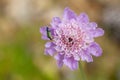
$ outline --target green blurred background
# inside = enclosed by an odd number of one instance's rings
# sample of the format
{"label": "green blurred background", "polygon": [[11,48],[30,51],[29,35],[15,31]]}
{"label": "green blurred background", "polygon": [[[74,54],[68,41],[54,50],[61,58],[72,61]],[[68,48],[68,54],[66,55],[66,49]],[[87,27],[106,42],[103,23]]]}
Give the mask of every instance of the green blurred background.
{"label": "green blurred background", "polygon": [[101,46],[103,50],[103,54],[102,56],[97,58],[93,57],[94,58],[94,62],[90,63],[82,62],[88,80],[120,80],[120,0],[66,0],[0,0],[0,80],[81,80],[79,70],[73,71],[72,71],[65,66],[61,69],[58,69],[56,62],[53,58],[54,57],[46,56],[44,54],[44,47],[45,41],[41,39],[41,34],[39,33],[39,29],[40,27],[45,25],[49,25],[52,18],[53,17],[58,16],[62,18],[63,11],[65,7],[69,7],[74,10],[78,15],[82,12],[86,12],[89,16],[91,21],[96,21],[100,27],[102,27],[105,31],[105,35],[96,39],[96,43],[97,41]]}

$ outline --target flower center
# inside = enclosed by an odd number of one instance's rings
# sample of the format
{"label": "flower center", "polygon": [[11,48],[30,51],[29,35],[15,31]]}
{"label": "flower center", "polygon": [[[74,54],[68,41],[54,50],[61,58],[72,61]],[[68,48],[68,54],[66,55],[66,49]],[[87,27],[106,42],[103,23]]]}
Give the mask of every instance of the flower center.
{"label": "flower center", "polygon": [[56,36],[54,38],[56,44],[60,47],[62,47],[62,50],[66,52],[67,53],[71,54],[76,51],[76,52],[81,48],[79,47],[83,46],[83,42],[84,44],[83,39],[84,34],[80,27],[77,25],[72,25],[74,24],[70,25],[72,24],[68,25],[64,25],[66,26],[62,25],[58,28],[57,29],[56,31],[55,29]]}
{"label": "flower center", "polygon": [[70,37],[68,38],[69,42],[73,41],[74,40]]}
{"label": "flower center", "polygon": [[63,35],[62,34],[61,40],[63,44],[64,44],[67,49],[69,49],[74,45],[75,41],[75,39],[74,38]]}

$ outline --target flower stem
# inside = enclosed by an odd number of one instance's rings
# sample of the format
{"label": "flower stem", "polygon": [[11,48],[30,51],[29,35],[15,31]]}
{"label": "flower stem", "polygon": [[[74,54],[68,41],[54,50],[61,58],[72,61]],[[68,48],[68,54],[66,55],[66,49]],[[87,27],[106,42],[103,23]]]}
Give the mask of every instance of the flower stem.
{"label": "flower stem", "polygon": [[86,77],[84,71],[82,67],[82,65],[79,61],[79,67],[81,75],[82,80],[86,80]]}

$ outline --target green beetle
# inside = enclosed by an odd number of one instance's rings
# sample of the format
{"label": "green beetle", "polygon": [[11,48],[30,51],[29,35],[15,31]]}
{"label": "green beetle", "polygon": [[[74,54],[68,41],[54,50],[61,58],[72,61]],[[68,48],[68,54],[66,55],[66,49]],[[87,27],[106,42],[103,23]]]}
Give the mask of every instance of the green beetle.
{"label": "green beetle", "polygon": [[48,27],[46,29],[47,33],[47,37],[51,40],[52,40],[50,31]]}

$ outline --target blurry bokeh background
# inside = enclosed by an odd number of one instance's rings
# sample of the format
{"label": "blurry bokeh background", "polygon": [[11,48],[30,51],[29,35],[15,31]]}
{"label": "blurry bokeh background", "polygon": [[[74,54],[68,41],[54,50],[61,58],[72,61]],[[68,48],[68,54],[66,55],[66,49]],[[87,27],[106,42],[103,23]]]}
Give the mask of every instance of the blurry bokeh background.
{"label": "blurry bokeh background", "polygon": [[72,71],[65,66],[61,69],[58,69],[56,62],[53,58],[54,57],[46,56],[44,54],[44,47],[45,41],[41,39],[41,35],[39,32],[39,28],[42,26],[47,25],[48,26],[53,16],[58,16],[62,18],[63,11],[65,7],[69,7],[74,10],[78,15],[82,12],[86,12],[89,16],[91,21],[96,21],[100,27],[102,27],[105,31],[105,35],[102,37],[97,38],[96,40],[101,46],[103,50],[103,54],[101,57],[97,57],[99,58],[94,57],[94,62],[90,63],[82,62],[84,67],[85,72],[87,76],[88,80],[120,80],[120,0],[0,0],[0,80],[81,80],[79,70],[73,71]]}

